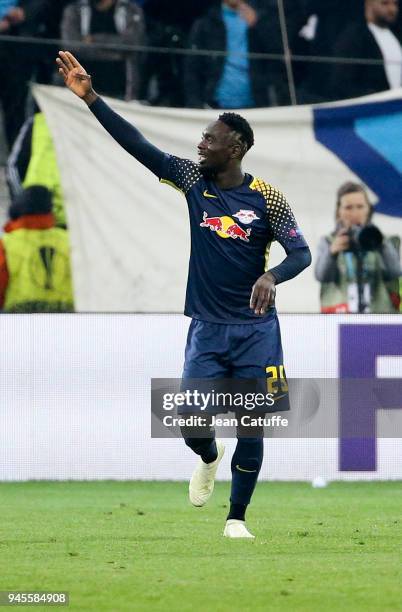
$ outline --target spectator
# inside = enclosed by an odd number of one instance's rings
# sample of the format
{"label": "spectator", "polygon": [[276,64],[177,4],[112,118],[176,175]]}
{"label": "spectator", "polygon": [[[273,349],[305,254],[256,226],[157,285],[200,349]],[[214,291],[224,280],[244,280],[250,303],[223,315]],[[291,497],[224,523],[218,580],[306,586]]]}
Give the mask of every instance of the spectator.
{"label": "spectator", "polygon": [[23,191],[10,208],[10,220],[4,228],[5,232],[0,241],[0,308],[7,312],[66,312],[73,311],[73,297],[68,234],[65,230],[54,227],[51,194],[49,190],[41,186],[33,186]]}
{"label": "spectator", "polygon": [[[145,0],[144,7],[146,18],[149,47],[162,47],[174,50],[183,49],[187,46],[188,33],[194,20],[206,12],[218,0],[177,0],[170,2],[163,0]],[[184,59],[183,55],[176,53],[160,53],[151,51],[147,56],[141,93],[140,97],[153,105],[180,107],[185,106],[185,100],[183,82]]]}
{"label": "spectator", "polygon": [[[167,24],[174,24],[179,27],[184,31],[188,30],[196,19],[202,16],[213,4],[218,4],[219,0],[193,0],[190,2],[187,0],[174,0],[174,2],[168,2],[165,0],[144,0],[143,3],[145,13],[147,18]],[[266,0],[261,1],[266,2]]]}
{"label": "spectator", "polygon": [[31,77],[34,65],[34,56],[32,48],[28,48],[20,43],[1,42],[2,35],[13,36],[26,36],[33,37],[40,34],[45,0],[0,0],[0,102],[2,106],[5,134],[10,149],[25,118],[25,108],[28,92],[28,83]]}
{"label": "spectator", "polygon": [[[330,57],[334,55],[334,45],[344,31],[351,24],[361,23],[363,17],[365,0],[329,0],[306,0],[304,4],[305,24],[301,29],[296,43],[292,49],[296,54],[323,57]],[[330,84],[328,79],[328,75],[332,68],[332,64],[317,62],[297,63],[298,69],[302,77],[298,98],[301,103],[313,103],[327,101],[331,98]]]}
{"label": "spectator", "polygon": [[[290,46],[293,52],[296,42],[299,36],[300,31],[306,22],[310,14],[307,0],[284,0],[284,6],[287,34]],[[278,11],[278,4],[277,0],[269,0],[269,3],[276,7]],[[327,4],[328,0],[326,0]]]}
{"label": "spectator", "polygon": [[145,23],[142,9],[134,2],[127,0],[78,0],[64,9],[61,27],[62,37],[64,41],[80,41],[88,44],[88,49],[80,49],[80,56],[85,60],[89,70],[97,75],[97,86],[100,93],[116,97],[123,97],[126,90],[126,76],[130,79],[131,98],[138,97],[140,81],[140,53],[134,53],[130,54],[131,61],[126,64],[123,53],[111,50],[90,48],[93,43],[103,44],[140,45],[145,44]]}
{"label": "spectator", "polygon": [[366,191],[361,185],[349,182],[339,188],[336,209],[336,230],[321,239],[318,249],[315,271],[316,279],[321,283],[321,313],[351,313],[360,312],[383,313],[395,313],[399,311],[400,302],[399,293],[399,277],[401,273],[399,253],[400,237],[384,237],[378,228],[371,223],[373,208],[369,201]]}
{"label": "spectator", "polygon": [[[303,36],[305,29],[309,32],[311,28],[306,27],[310,14],[309,11],[308,0],[284,0],[284,5],[287,33],[289,45],[291,51],[293,55],[307,56],[310,52],[310,41]],[[306,78],[310,64],[298,61],[294,61],[292,64],[293,75],[296,87],[297,97],[297,101],[304,102],[304,93],[302,86]],[[272,3],[277,4],[277,0],[268,0]]]}
{"label": "spectator", "polygon": [[335,56],[350,58],[384,60],[384,65],[353,65],[337,64],[333,72],[331,88],[333,96],[340,99],[358,97],[390,89],[402,87],[402,51],[400,41],[396,33],[396,27],[399,9],[399,0],[365,0],[365,22],[351,24],[343,33],[335,46]]}
{"label": "spectator", "polygon": [[[61,37],[61,22],[63,13],[65,8],[68,4],[72,4],[74,0],[45,0],[45,6],[42,26],[43,30],[41,36],[45,39],[59,40]],[[47,43],[39,46],[40,56],[37,63],[36,70],[35,79],[37,83],[46,84],[51,84],[54,82],[55,74],[54,57],[60,48],[60,45],[51,46]]]}
{"label": "spectator", "polygon": [[258,11],[250,4],[242,0],[224,0],[220,6],[212,8],[205,16],[194,24],[190,37],[190,48],[212,51],[226,51],[228,56],[190,55],[187,61],[185,79],[187,106],[192,107],[237,108],[268,106],[289,102],[286,75],[282,61],[251,60],[246,56],[250,52],[273,53],[283,53],[283,48],[277,9],[269,12]]}
{"label": "spectator", "polygon": [[6,175],[12,201],[16,200],[24,188],[34,185],[41,185],[48,188],[52,194],[54,215],[57,226],[66,229],[66,220],[62,187],[53,141],[44,115],[37,106],[37,112],[25,121],[14,144],[7,163]]}

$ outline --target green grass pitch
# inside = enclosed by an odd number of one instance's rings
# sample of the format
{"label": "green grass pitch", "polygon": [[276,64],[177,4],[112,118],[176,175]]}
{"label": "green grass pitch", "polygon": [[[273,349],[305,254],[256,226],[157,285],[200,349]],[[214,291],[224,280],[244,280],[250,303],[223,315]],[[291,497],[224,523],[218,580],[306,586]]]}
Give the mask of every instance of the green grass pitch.
{"label": "green grass pitch", "polygon": [[37,482],[0,484],[1,515],[0,530],[0,590],[70,591],[70,610],[123,612],[128,611],[166,612],[275,611],[402,611],[402,482],[364,483],[332,483],[325,489],[313,489],[308,483],[259,483],[248,516],[249,529],[256,534],[256,541],[229,541],[222,536],[230,483],[218,483],[208,506],[200,509],[192,508],[187,500],[187,483],[167,482]]}

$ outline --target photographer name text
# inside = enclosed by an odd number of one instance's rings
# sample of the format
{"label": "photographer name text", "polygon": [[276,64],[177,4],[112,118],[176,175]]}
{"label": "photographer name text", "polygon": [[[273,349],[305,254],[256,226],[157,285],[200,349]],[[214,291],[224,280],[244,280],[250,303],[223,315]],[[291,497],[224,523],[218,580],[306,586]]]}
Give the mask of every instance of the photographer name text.
{"label": "photographer name text", "polygon": [[185,417],[181,416],[165,415],[163,419],[163,424],[167,427],[211,427],[215,426],[220,427],[237,427],[240,425],[244,427],[288,427],[288,420],[279,415],[265,416],[254,416],[247,414],[240,417],[220,417],[213,415],[209,418],[197,415],[193,415]]}

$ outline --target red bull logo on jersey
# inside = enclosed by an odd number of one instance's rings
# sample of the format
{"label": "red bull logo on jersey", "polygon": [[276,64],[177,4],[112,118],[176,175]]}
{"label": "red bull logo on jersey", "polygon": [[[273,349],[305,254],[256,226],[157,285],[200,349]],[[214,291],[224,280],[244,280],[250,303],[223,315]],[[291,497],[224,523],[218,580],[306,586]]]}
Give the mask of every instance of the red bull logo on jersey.
{"label": "red bull logo on jersey", "polygon": [[203,220],[200,224],[200,227],[208,228],[212,231],[217,233],[222,238],[226,238],[239,239],[245,242],[249,242],[249,237],[251,233],[251,229],[243,230],[230,216],[214,217],[208,217],[208,213],[204,211]]}

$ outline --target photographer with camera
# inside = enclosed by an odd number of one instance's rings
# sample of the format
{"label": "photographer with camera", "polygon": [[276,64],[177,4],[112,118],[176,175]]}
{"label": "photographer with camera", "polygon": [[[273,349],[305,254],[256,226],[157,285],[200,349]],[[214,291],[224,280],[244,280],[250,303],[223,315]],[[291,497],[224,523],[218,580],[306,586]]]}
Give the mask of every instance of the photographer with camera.
{"label": "photographer with camera", "polygon": [[363,186],[352,182],[347,182],[339,188],[337,195],[336,214],[336,228],[334,232],[322,238],[319,244],[315,269],[315,277],[321,284],[320,300],[322,313],[398,313],[400,304],[399,289],[399,277],[401,273],[399,249],[401,240],[397,236],[385,237],[377,227],[372,224],[373,207]]}

